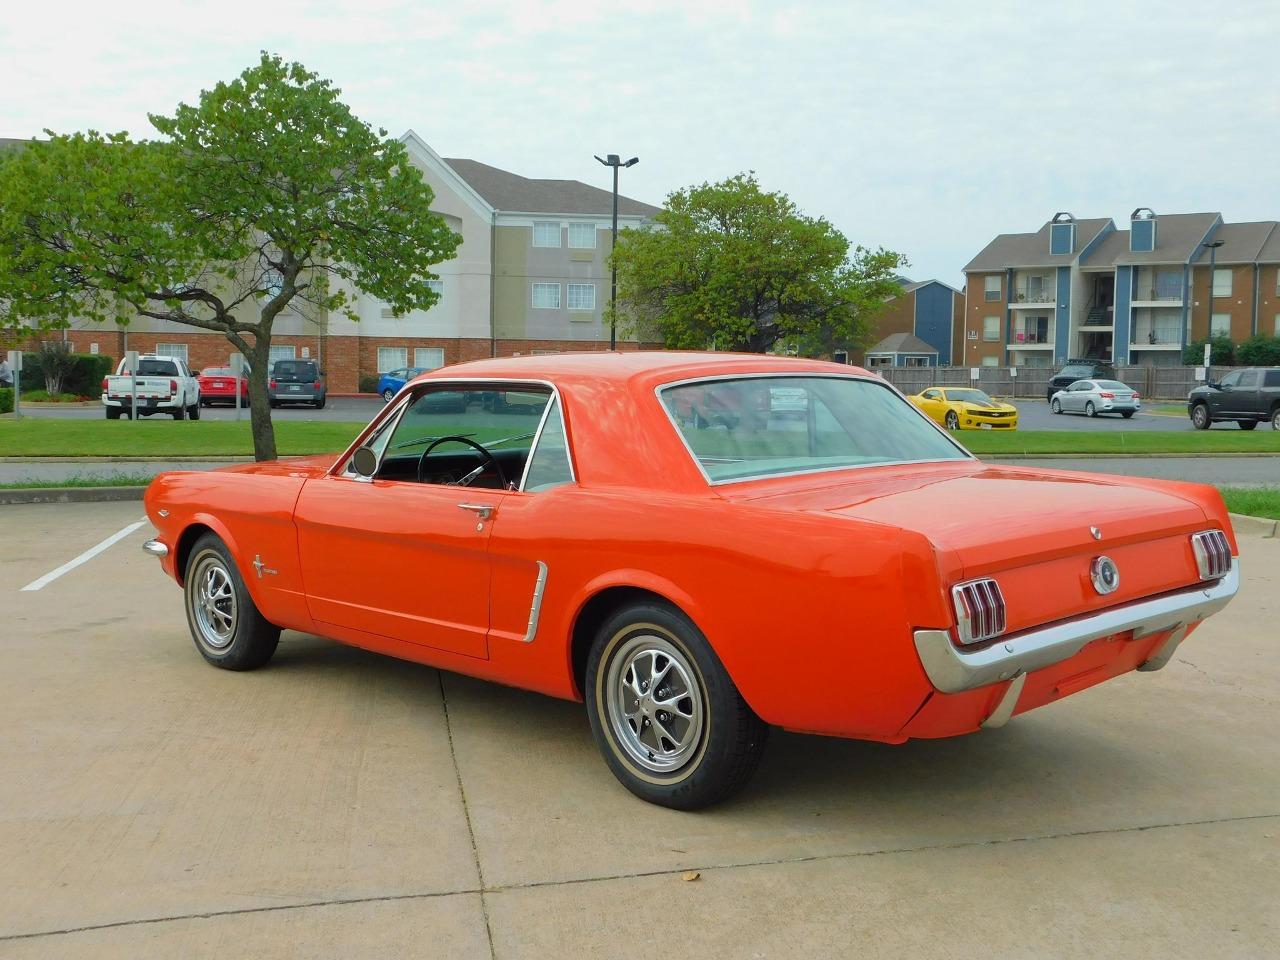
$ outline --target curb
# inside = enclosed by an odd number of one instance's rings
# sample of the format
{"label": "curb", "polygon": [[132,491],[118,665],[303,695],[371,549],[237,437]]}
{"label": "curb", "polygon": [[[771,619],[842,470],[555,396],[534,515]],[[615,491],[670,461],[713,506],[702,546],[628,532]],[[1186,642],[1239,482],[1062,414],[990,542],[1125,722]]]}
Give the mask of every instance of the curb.
{"label": "curb", "polygon": [[1229,513],[1234,530],[1238,533],[1254,534],[1264,538],[1275,538],[1280,530],[1280,521],[1248,515]]}
{"label": "curb", "polygon": [[86,503],[132,501],[140,501],[146,488],[141,486],[121,486],[116,487],[42,488],[10,489],[0,489],[0,505],[52,503]]}

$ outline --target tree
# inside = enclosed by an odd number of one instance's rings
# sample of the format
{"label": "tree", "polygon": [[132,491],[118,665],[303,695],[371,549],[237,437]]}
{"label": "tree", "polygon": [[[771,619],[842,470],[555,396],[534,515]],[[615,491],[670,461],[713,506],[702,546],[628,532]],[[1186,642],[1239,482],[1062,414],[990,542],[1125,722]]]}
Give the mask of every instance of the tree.
{"label": "tree", "polygon": [[901,255],[882,249],[856,248],[826,220],[803,215],[786,195],[762,191],[753,174],[741,174],[723,181],[672,192],[653,229],[629,229],[622,232],[612,258],[619,275],[618,322],[625,332],[646,339],[658,339],[671,348],[719,348],[763,353],[781,342],[810,354],[865,346],[871,334],[871,321],[901,289],[895,275],[907,263]]}
{"label": "tree", "polygon": [[45,389],[51,399],[62,392],[64,381],[75,369],[76,361],[69,344],[60,340],[41,342],[39,353],[39,365],[45,384]]}
{"label": "tree", "polygon": [[1188,365],[1198,365],[1203,364],[1204,348],[1207,343],[1211,346],[1211,364],[1216,365],[1233,365],[1235,361],[1235,346],[1228,336],[1215,336],[1210,338],[1202,338],[1186,345],[1183,352],[1183,364]]}
{"label": "tree", "polygon": [[1240,344],[1236,352],[1237,359],[1241,364],[1249,366],[1280,366],[1280,336],[1269,336],[1260,334],[1251,337]]}
{"label": "tree", "polygon": [[431,265],[452,257],[461,239],[429,208],[434,196],[400,143],[355,118],[330,82],[294,63],[264,53],[257,65],[201,94],[196,105],[179,104],[172,116],[151,115],[151,122],[164,139],[132,142],[125,135],[73,134],[35,143],[0,162],[0,299],[42,328],[66,325],[69,298],[83,317],[127,323],[136,314],[223,333],[252,365],[249,387],[255,454],[259,460],[276,457],[266,386],[273,322],[293,302],[321,312],[340,311],[356,320],[349,288],[357,287],[387,302],[396,313],[428,308],[438,299],[429,286]]}

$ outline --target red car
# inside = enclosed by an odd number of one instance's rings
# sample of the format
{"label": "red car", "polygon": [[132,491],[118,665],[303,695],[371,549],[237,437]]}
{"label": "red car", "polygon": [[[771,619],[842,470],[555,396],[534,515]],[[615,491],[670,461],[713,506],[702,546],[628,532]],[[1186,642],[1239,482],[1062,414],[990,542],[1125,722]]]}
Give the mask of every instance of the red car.
{"label": "red car", "polygon": [[[974,732],[1128,672],[1162,668],[1188,634],[1236,593],[1239,577],[1234,536],[1219,493],[1203,485],[984,464],[880,378],[848,366],[784,358],[642,352],[521,357],[454,365],[412,380],[342,454],[161,475],[147,490],[144,506],[158,533],[145,547],[184,588],[188,624],[199,654],[216,666],[241,671],[268,663],[283,628],[315,634],[404,659],[584,702],[592,730],[607,765],[626,787],[648,801],[693,810],[742,788],[757,766],[769,727],[894,743]],[[694,411],[754,411],[732,425]]]}
{"label": "red car", "polygon": [[[203,369],[198,377],[201,406],[210,406],[216,403],[235,404],[235,373],[230,367],[212,367]],[[247,407],[249,403],[248,371],[246,368],[240,380],[241,405]]]}

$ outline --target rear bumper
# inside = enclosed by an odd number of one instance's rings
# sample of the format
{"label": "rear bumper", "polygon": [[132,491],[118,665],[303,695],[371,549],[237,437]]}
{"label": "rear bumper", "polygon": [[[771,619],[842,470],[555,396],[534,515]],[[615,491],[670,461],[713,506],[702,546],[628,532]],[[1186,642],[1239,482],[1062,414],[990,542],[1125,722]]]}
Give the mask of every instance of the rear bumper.
{"label": "rear bumper", "polygon": [[947,630],[923,629],[915,631],[914,638],[918,655],[931,684],[941,693],[957,693],[1012,679],[1069,659],[1095,640],[1131,631],[1135,639],[1161,633],[1169,633],[1168,641],[1138,669],[1155,670],[1165,664],[1190,627],[1227,605],[1239,588],[1239,561],[1236,557],[1228,574],[1219,580],[1009,636],[980,649],[966,650],[957,646]]}

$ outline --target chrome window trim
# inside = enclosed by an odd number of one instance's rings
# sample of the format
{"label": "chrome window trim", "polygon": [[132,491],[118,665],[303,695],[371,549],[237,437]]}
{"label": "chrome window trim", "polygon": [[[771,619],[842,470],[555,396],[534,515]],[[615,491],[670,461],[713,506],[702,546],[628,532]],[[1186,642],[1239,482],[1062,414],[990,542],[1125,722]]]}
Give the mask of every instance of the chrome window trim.
{"label": "chrome window trim", "polygon": [[[411,381],[404,386],[383,412],[374,418],[341,455],[328,475],[344,475],[352,454],[375,429],[375,425],[388,420],[393,416],[399,418],[419,393],[431,388],[451,389],[454,385],[469,385],[502,384],[505,388],[522,385],[542,387],[549,389],[554,400],[558,402],[563,412],[562,396],[556,384],[547,380],[523,377],[474,377],[460,378],[428,376],[428,379]],[[577,474],[574,452],[566,429],[566,449],[572,479],[576,483]],[[537,435],[533,438],[535,446],[540,436],[541,428],[547,414],[544,408]]]}
{"label": "chrome window trim", "polygon": [[958,462],[952,458],[933,458],[914,460],[889,460],[873,463],[815,467],[783,472],[759,474],[715,480],[709,476],[668,407],[662,400],[662,394],[667,390],[694,384],[744,380],[792,378],[846,380],[873,383],[897,395],[910,409],[963,454],[962,460],[974,461],[978,459],[945,430],[907,399],[906,395],[885,379],[872,375],[846,374],[823,372],[789,372],[726,374],[687,378],[663,383],[654,388],[655,398],[696,468],[710,486],[747,482],[764,479],[781,478],[854,469],[921,464]]}

